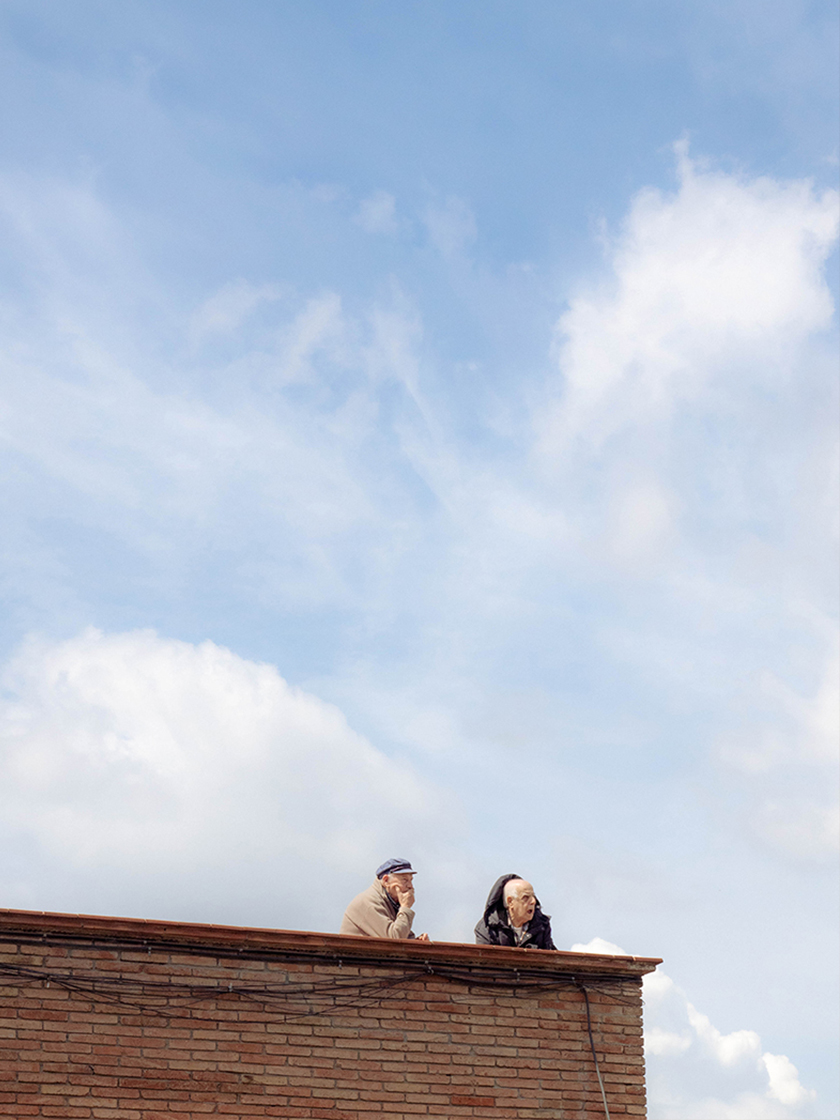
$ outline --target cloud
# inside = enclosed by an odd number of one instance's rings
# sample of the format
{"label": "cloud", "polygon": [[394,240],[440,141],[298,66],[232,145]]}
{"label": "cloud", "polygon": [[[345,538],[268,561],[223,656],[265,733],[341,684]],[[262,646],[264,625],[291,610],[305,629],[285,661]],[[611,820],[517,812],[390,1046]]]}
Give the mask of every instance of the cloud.
{"label": "cloud", "polygon": [[[278,400],[260,411],[257,399],[246,392],[233,401],[208,399],[151,385],[84,340],[77,341],[74,378],[53,365],[9,361],[2,437],[8,460],[17,464],[20,482],[15,513],[28,518],[54,487],[64,493],[63,510],[73,509],[75,520],[115,536],[155,564],[165,563],[168,579],[178,578],[178,562],[209,539],[222,541],[225,550],[235,555],[250,542],[249,560],[268,563],[275,576],[256,580],[270,595],[333,598],[342,579],[338,559],[325,544],[369,521],[372,510],[354,457],[359,425],[366,418],[339,402],[325,411],[305,409],[309,423],[302,423],[301,409]],[[289,361],[278,370],[285,378],[304,377],[318,340],[330,326],[331,305],[310,307],[289,333],[286,349]]]}
{"label": "cloud", "polygon": [[[327,609],[365,599],[369,617],[390,594],[389,571],[412,542],[423,538],[414,468],[392,426],[405,410],[413,423],[417,410],[419,316],[398,293],[349,312],[341,293],[330,289],[300,294],[288,282],[256,283],[238,277],[199,299],[163,287],[145,271],[138,244],[91,185],[7,176],[0,181],[0,207],[14,236],[8,239],[9,256],[26,281],[2,302],[0,457],[17,482],[2,494],[4,580],[28,599],[26,627],[54,624],[43,604],[66,601],[75,626],[90,620],[89,604],[71,602],[100,566],[99,553],[115,549],[147,572],[161,594],[179,594],[186,569],[211,557],[228,568],[227,592],[269,609],[283,604],[296,612]],[[49,531],[59,524],[71,535],[98,542],[80,574],[60,564]],[[51,588],[32,593],[33,573],[45,573]]]}
{"label": "cloud", "polygon": [[809,1100],[813,1100],[816,1095],[813,1091],[807,1090],[800,1084],[797,1069],[786,1056],[763,1053],[761,1059],[767,1071],[769,1083],[768,1095],[785,1105],[794,1107],[802,1105]]}
{"label": "cloud", "polygon": [[275,302],[283,297],[284,291],[281,286],[273,284],[253,285],[241,278],[225,284],[202,304],[192,317],[190,325],[190,334],[196,342],[210,335],[235,331],[257,307],[267,302]]}
{"label": "cloud", "polygon": [[328,360],[340,365],[352,365],[352,359],[347,361],[348,357],[345,338],[347,328],[343,318],[341,299],[336,293],[329,292],[309,299],[304,307],[280,335],[281,344],[275,360],[274,384],[310,380],[317,376],[313,368],[316,355],[323,354]]}
{"label": "cloud", "polygon": [[661,551],[674,531],[674,495],[663,484],[651,479],[630,484],[616,496],[616,507],[613,514],[614,524],[613,548],[617,557],[625,561],[646,560]]}
{"label": "cloud", "polygon": [[816,531],[832,549],[837,468],[837,434],[827,419],[835,405],[830,361],[818,338],[832,323],[833,303],[823,270],[838,233],[838,195],[835,191],[816,192],[810,182],[752,179],[711,169],[691,160],[684,145],[678,147],[678,187],[671,193],[648,189],[638,193],[617,236],[607,243],[602,277],[576,287],[556,327],[556,375],[534,409],[533,469],[576,528],[582,554],[633,578],[681,573],[681,595],[709,584],[708,559],[721,556],[713,580],[728,583],[719,592],[730,595],[733,574],[754,585],[756,573],[769,582],[783,580],[800,599],[810,593],[793,581],[815,574],[816,564],[800,543]]}
{"label": "cloud", "polygon": [[[787,1057],[763,1051],[760,1037],[755,1031],[742,1029],[723,1034],[706,1016],[697,1010],[670,977],[659,968],[643,979],[645,1043],[650,1120],[805,1120],[820,1117],[816,1092],[801,1085],[797,1069]],[[586,944],[573,944],[572,951],[624,955],[621,947],[597,937]]]}
{"label": "cloud", "polygon": [[[385,853],[402,850],[419,834],[446,836],[445,799],[406,764],[387,757],[351,728],[339,708],[287,683],[272,665],[250,662],[209,641],[197,645],[160,637],[150,630],[109,635],[92,629],[64,642],[28,641],[5,668],[0,716],[0,822],[8,861],[3,888],[6,904],[39,908],[107,906],[122,912],[137,912],[138,897],[159,914],[210,917],[296,926],[314,922],[335,929],[350,882],[362,885]],[[10,869],[16,852],[28,852],[16,879]],[[317,868],[318,890],[309,889]]]}
{"label": "cloud", "polygon": [[619,428],[671,418],[678,403],[695,401],[713,379],[730,379],[732,361],[740,359],[739,380],[773,381],[780,352],[787,357],[792,344],[830,323],[833,306],[822,268],[838,234],[838,195],[834,190],[817,194],[807,181],[783,183],[767,178],[753,180],[704,168],[689,158],[686,144],[677,145],[679,187],[671,196],[649,188],[636,196],[618,239],[608,246],[609,278],[588,293],[575,296],[558,324],[558,360],[564,377],[564,398],[544,428],[543,439],[546,453],[576,438],[600,445]]}
{"label": "cloud", "polygon": [[[376,328],[346,314],[339,294],[328,290],[300,299],[282,285],[253,285],[241,279],[222,286],[195,307],[174,307],[148,332],[102,298],[77,299],[77,282],[68,280],[87,225],[57,241],[46,264],[40,246],[50,242],[48,209],[55,192],[34,191],[23,222],[18,194],[8,204],[22,233],[35,290],[48,296],[4,307],[6,329],[0,353],[3,374],[0,451],[17,484],[3,493],[7,579],[19,587],[21,571],[57,569],[55,552],[39,554],[44,527],[57,517],[86,533],[103,535],[157,570],[161,586],[178,582],[184,560],[214,541],[238,568],[235,585],[264,602],[290,601],[300,606],[333,601],[347,593],[346,571],[377,538],[391,538],[393,525],[377,504],[390,508],[399,486],[379,466],[376,403],[370,384],[368,342]],[[74,207],[99,221],[107,269],[115,265],[119,237],[108,232],[119,225],[94,199]],[[146,279],[126,254],[121,281],[105,284],[109,292],[136,289],[135,304],[147,300]],[[162,357],[149,337],[164,338]],[[398,330],[400,314],[394,311],[389,322]]]}
{"label": "cloud", "polygon": [[396,206],[395,197],[383,190],[378,190],[361,201],[353,220],[367,233],[394,235],[398,230],[398,223],[396,217]]}
{"label": "cloud", "polygon": [[33,272],[48,282],[44,294],[55,310],[62,310],[63,299],[55,297],[74,295],[82,300],[90,295],[92,287],[103,286],[118,274],[133,273],[138,264],[136,251],[118,215],[110,209],[89,182],[3,170],[0,174],[0,228],[8,237],[10,256],[21,255],[27,264],[21,279],[25,292]]}
{"label": "cloud", "polygon": [[477,238],[477,228],[474,215],[468,204],[462,199],[455,196],[448,196],[445,200],[431,204],[426,208],[423,217],[432,243],[445,258],[454,258],[463,255],[469,246]]}
{"label": "cloud", "polygon": [[637,194],[617,235],[606,243],[601,277],[576,287],[557,325],[556,374],[534,412],[534,470],[542,479],[545,501],[562,511],[580,564],[569,566],[575,576],[587,562],[609,586],[622,586],[625,606],[635,594],[646,606],[625,624],[617,615],[600,636],[610,655],[644,677],[725,705],[708,723],[706,748],[721,781],[711,795],[752,839],[798,860],[824,860],[837,850],[836,783],[838,720],[835,577],[837,464],[836,381],[828,344],[834,340],[834,309],[824,265],[838,238],[838,194],[814,189],[812,184],[727,173],[690,157],[684,144],[677,146],[677,186],[672,192],[646,189]]}
{"label": "cloud", "polygon": [[804,695],[774,673],[766,672],[759,679],[758,692],[761,699],[764,719],[742,728],[733,727],[717,743],[717,757],[722,772],[739,776],[749,791],[744,813],[749,829],[768,845],[798,859],[824,861],[835,857],[840,843],[840,810],[836,797],[838,769],[837,744],[840,739],[840,660],[837,655],[837,639],[827,623],[820,676],[812,693]]}

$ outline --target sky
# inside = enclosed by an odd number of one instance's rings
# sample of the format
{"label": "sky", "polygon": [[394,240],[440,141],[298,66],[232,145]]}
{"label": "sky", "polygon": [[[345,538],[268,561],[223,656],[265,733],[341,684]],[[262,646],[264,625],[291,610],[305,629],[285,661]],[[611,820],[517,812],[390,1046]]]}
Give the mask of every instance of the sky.
{"label": "sky", "polygon": [[310,0],[0,1],[0,904],[8,907],[332,931],[382,859],[404,855],[418,868],[416,927],[437,940],[469,941],[491,883],[509,871],[533,881],[559,946],[664,958],[645,992],[650,1117],[654,1120],[835,1120],[840,1114],[837,1055],[837,341],[837,10],[825,0],[480,0]]}

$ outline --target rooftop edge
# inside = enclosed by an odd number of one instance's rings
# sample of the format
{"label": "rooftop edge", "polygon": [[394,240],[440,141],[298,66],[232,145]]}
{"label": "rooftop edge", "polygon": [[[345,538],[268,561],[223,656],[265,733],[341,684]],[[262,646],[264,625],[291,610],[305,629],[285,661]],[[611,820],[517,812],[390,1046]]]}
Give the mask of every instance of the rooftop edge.
{"label": "rooftop edge", "polygon": [[105,943],[179,949],[185,952],[225,955],[262,954],[279,956],[349,958],[382,964],[432,961],[455,963],[473,968],[509,968],[571,973],[608,974],[617,978],[636,979],[655,970],[660,958],[510,948],[462,943],[370,938],[311,931],[287,930],[93,915],[0,909],[0,941],[46,942],[55,939],[65,942]]}

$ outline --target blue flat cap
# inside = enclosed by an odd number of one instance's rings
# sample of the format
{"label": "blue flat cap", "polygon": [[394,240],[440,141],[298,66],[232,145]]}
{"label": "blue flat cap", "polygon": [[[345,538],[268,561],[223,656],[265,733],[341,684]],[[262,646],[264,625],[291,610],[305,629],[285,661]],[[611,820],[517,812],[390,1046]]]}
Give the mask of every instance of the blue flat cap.
{"label": "blue flat cap", "polygon": [[379,879],[386,874],[404,873],[415,874],[409,861],[405,859],[394,858],[386,861],[376,870],[376,877]]}

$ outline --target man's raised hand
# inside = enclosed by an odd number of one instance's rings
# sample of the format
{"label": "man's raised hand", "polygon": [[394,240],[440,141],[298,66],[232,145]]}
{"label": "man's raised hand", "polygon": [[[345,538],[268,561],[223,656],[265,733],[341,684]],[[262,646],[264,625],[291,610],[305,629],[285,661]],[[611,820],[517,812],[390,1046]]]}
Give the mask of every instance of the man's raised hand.
{"label": "man's raised hand", "polygon": [[397,883],[395,886],[398,900],[400,907],[409,909],[414,905],[415,895],[413,885],[406,888]]}

